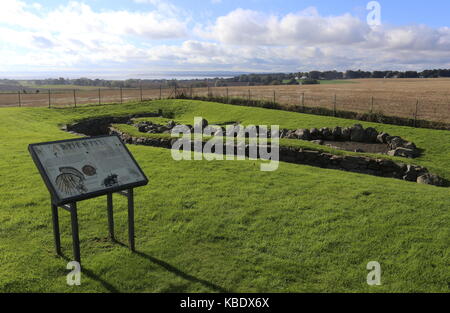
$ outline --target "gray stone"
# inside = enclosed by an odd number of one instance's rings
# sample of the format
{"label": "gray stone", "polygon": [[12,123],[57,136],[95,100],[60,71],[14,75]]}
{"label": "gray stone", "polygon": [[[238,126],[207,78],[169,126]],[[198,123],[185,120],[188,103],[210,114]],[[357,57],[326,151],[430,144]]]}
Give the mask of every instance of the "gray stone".
{"label": "gray stone", "polygon": [[394,150],[390,150],[387,154],[391,156],[396,156],[409,158],[413,158],[416,156],[416,152],[414,150],[400,147]]}
{"label": "gray stone", "polygon": [[340,140],[342,136],[342,128],[340,127],[336,127],[332,130],[332,134],[335,139],[336,140]]}
{"label": "gray stone", "polygon": [[321,136],[320,131],[316,128],[312,128],[310,132],[310,136],[311,140],[313,140],[322,139],[320,138]]}
{"label": "gray stone", "polygon": [[351,129],[351,133],[350,140],[356,142],[366,142],[367,140],[366,134],[364,128],[359,124],[355,124]]}
{"label": "gray stone", "polygon": [[295,135],[298,139],[303,140],[309,141],[311,138],[311,134],[309,130],[307,129],[297,129],[299,130],[295,131]]}
{"label": "gray stone", "polygon": [[416,182],[419,174],[416,170],[416,167],[409,165],[407,165],[405,174],[403,177],[403,179],[407,181]]}
{"label": "gray stone", "polygon": [[325,140],[333,141],[336,138],[333,135],[332,129],[331,131],[329,128],[322,128],[320,131],[322,135],[322,138]]}
{"label": "gray stone", "polygon": [[290,130],[285,134],[285,138],[288,139],[297,139],[297,135],[296,137],[295,132],[296,131]]}
{"label": "gray stone", "polygon": [[358,165],[359,157],[351,156],[345,156],[341,162],[341,167],[347,170],[351,170],[359,168],[359,163]]}
{"label": "gray stone", "polygon": [[341,134],[341,140],[344,141],[349,141],[351,137],[351,129],[349,128],[343,128]]}
{"label": "gray stone", "polygon": [[428,173],[428,174],[423,175],[418,177],[417,179],[417,183],[421,184],[425,184],[437,186],[444,186],[445,183],[443,179],[436,175]]}
{"label": "gray stone", "polygon": [[380,133],[377,137],[377,142],[379,143],[386,144],[387,142],[387,138],[391,136],[387,133],[381,132],[383,133]]}
{"label": "gray stone", "polygon": [[371,127],[370,127],[365,130],[366,134],[367,141],[373,143],[375,143],[377,140],[378,135],[378,131],[375,129]]}
{"label": "gray stone", "polygon": [[400,147],[404,147],[403,146],[406,142],[401,138],[397,136],[393,137],[388,137],[387,139],[388,145],[391,150],[394,150]]}

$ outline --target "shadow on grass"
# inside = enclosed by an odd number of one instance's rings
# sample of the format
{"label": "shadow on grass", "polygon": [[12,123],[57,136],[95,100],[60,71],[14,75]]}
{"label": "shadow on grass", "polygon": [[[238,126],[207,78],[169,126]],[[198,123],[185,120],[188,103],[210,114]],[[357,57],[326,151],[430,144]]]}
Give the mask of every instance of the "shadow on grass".
{"label": "shadow on grass", "polygon": [[[210,282],[196,277],[186,273],[180,270],[166,262],[163,261],[142,252],[136,251],[135,250],[134,254],[147,260],[184,279],[190,282],[194,283],[198,283],[216,292],[223,293],[229,293],[230,291],[222,287]],[[92,271],[88,269],[84,266],[82,266],[82,272],[92,279],[100,283],[107,290],[112,293],[120,293],[120,291]],[[114,239],[113,242],[119,245],[128,249],[127,245]],[[72,261],[70,258],[64,255],[60,256],[68,262]]]}
{"label": "shadow on grass", "polygon": [[[165,262],[140,251],[136,251],[133,253],[151,262],[180,277],[190,282],[194,283],[198,283],[216,292],[223,293],[229,293],[230,291],[222,287],[210,282],[196,277],[186,273],[180,270],[166,262]],[[123,243],[116,240],[113,240],[114,243],[127,248],[129,247]]]}
{"label": "shadow on grass", "polygon": [[193,283],[198,283],[216,292],[223,293],[229,293],[229,291],[217,285],[202,279],[193,276],[183,272],[171,265],[165,262],[142,252],[136,251],[135,254],[150,261],[155,264],[159,265],[168,271],[184,279]]}
{"label": "shadow on grass", "polygon": [[[82,273],[87,275],[90,278],[98,282],[106,289],[110,292],[113,293],[118,293],[121,292],[112,285],[97,275],[92,271],[88,269],[84,266],[82,264]],[[62,258],[66,260],[68,262],[72,261],[70,258],[64,255],[62,255]]]}

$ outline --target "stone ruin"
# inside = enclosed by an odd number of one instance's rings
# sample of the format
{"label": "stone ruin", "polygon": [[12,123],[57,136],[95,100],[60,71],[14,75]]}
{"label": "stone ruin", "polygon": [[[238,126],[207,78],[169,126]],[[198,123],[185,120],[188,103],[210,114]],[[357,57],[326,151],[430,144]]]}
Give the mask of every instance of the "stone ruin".
{"label": "stone ruin", "polygon": [[[382,177],[394,178],[424,184],[439,186],[446,186],[450,183],[442,178],[429,172],[425,167],[389,160],[364,156],[337,155],[310,149],[280,146],[280,161],[285,162],[353,172]],[[417,157],[420,153],[414,144],[396,136],[391,136],[385,133],[379,133],[373,128],[364,129],[360,124],[347,128],[336,127],[332,130],[327,128],[306,130],[307,129],[289,130],[283,130],[279,133],[281,138],[298,139],[312,141],[343,141],[347,140],[358,143],[381,144],[388,146],[390,155]],[[66,125],[63,129],[71,132],[93,136],[111,134],[118,135],[125,143],[132,144],[158,147],[172,149],[173,142],[178,139],[170,138],[135,137],[111,126],[111,124],[125,124],[134,125],[141,133],[164,133],[169,134],[177,124],[172,120],[164,126],[148,122],[133,123],[134,118],[145,117],[140,115],[135,115],[123,118],[111,117],[105,117],[85,120],[72,125]],[[203,128],[208,127],[208,122],[203,119]],[[246,149],[246,157],[249,150],[247,144]],[[194,151],[194,145],[192,141],[192,151]],[[223,151],[227,151],[225,143]],[[235,151],[237,151],[237,145],[234,145]],[[221,131],[226,128],[221,127]],[[403,151],[407,151],[404,155]]]}
{"label": "stone ruin", "polygon": [[[414,143],[408,141],[398,136],[391,136],[387,133],[382,132],[380,133],[375,129],[371,127],[364,129],[362,125],[357,124],[351,127],[335,127],[334,129],[326,128],[316,129],[318,128],[290,130],[285,129],[281,131],[280,137],[288,139],[296,139],[308,141],[323,145],[327,142],[353,142],[357,148],[359,142],[360,143],[386,145],[388,155],[410,158],[415,158],[420,156],[420,152]],[[359,148],[354,150],[354,152],[367,152]],[[326,144],[334,148],[341,149],[335,146],[331,144]]]}
{"label": "stone ruin", "polygon": [[[410,142],[398,136],[391,136],[387,133],[382,132],[380,133],[375,129],[370,127],[365,129],[359,123],[351,127],[335,127],[334,129],[326,128],[316,129],[318,128],[292,130],[284,129],[280,131],[280,138],[285,139],[295,139],[309,141],[321,145],[325,145],[336,149],[357,152],[365,152],[372,153],[377,152],[393,156],[412,158],[420,157],[420,151],[413,142]],[[140,122],[134,125],[141,133],[170,133],[173,128],[177,125],[174,121],[169,121],[167,125],[160,125],[148,122]],[[209,133],[216,134],[224,134],[227,136],[231,135],[236,136],[236,132],[232,130],[227,133],[226,127],[220,127],[220,129],[211,129]],[[208,127],[208,121],[204,119],[202,125],[204,129]],[[257,134],[261,131],[258,126],[254,126]],[[344,145],[338,144],[343,142],[352,143],[351,145]],[[269,138],[271,132],[266,130]],[[192,131],[194,127],[187,125]],[[238,127],[238,125],[234,124],[232,126]]]}

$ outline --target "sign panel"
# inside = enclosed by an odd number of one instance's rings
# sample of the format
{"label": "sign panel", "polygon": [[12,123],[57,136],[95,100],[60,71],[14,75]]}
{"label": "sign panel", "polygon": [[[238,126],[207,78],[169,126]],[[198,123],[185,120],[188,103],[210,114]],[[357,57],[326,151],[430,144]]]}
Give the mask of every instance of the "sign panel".
{"label": "sign panel", "polygon": [[60,205],[87,199],[113,192],[146,185],[149,181],[127,148],[118,136],[102,136],[35,144],[29,145],[29,150],[33,159],[51,194],[54,204]]}

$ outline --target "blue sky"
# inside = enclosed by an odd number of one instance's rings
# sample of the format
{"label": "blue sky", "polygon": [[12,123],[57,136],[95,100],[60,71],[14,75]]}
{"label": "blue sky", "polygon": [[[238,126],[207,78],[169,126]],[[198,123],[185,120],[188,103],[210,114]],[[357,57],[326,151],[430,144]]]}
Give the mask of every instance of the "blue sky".
{"label": "blue sky", "polygon": [[450,68],[450,30],[447,16],[450,11],[450,1],[408,1],[402,0],[380,1],[380,23],[373,25],[367,23],[367,4],[371,1],[351,0],[336,1],[314,0],[279,1],[261,0],[189,0],[115,0],[67,1],[45,0],[2,0],[0,18],[0,76],[28,73],[39,75],[75,75],[89,73],[90,77],[119,73],[130,76],[158,71],[248,71],[252,72],[360,69],[372,70],[381,69],[417,70],[440,67]]}
{"label": "blue sky", "polygon": [[[370,1],[352,0],[285,0],[281,1],[267,0],[224,0],[220,1],[202,0],[175,0],[170,3],[191,12],[199,22],[203,22],[207,21],[208,17],[213,18],[225,15],[229,12],[237,8],[258,10],[276,14],[285,14],[298,11],[308,7],[316,6],[323,15],[339,15],[349,12],[360,15],[365,12],[366,4]],[[426,24],[434,27],[445,26],[449,26],[450,1],[444,0],[421,1],[401,0],[379,1],[383,8],[383,20],[387,23],[400,25],[407,24]],[[124,0],[95,0],[93,1],[87,1],[93,8],[100,9],[118,9],[141,10],[147,8],[149,3],[136,3],[132,1]],[[51,8],[65,2],[56,0],[40,1],[40,3]]]}

